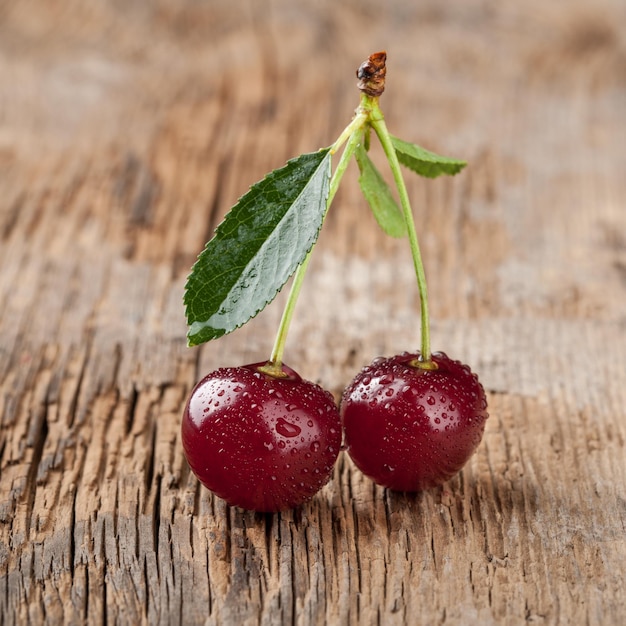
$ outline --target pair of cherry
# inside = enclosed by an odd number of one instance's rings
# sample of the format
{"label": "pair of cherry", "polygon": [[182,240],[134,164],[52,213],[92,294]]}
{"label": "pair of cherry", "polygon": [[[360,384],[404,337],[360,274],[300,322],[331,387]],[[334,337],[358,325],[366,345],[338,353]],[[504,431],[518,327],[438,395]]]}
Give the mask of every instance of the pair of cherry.
{"label": "pair of cherry", "polygon": [[[444,157],[390,135],[378,102],[386,80],[386,51],[372,54],[357,70],[361,100],[353,118],[332,146],[301,156],[267,175],[237,202],[200,255],[187,282],[185,295],[190,345],[196,345],[237,329],[267,305],[294,271],[295,275],[269,362],[219,369],[205,377],[194,389],[183,413],[182,442],[190,467],[204,485],[231,504],[259,511],[274,511],[296,507],[310,498],[329,480],[342,445],[359,469],[377,483],[394,490],[416,491],[440,485],[459,471],[480,443],[487,415],[484,389],[469,367],[440,353],[431,354],[426,281],[406,186],[400,170],[401,164],[422,177],[457,174],[467,163]],[[421,316],[421,352],[377,359],[362,370],[345,389],[338,408],[331,394],[281,363],[285,339],[312,248],[352,156],[359,166],[359,185],[380,226],[390,236],[408,238],[416,274]],[[378,137],[395,182],[399,202],[368,156],[371,135]],[[345,144],[344,150],[332,176],[331,157]],[[269,276],[258,276],[268,267],[281,268]]]}
{"label": "pair of cherry", "polygon": [[377,358],[360,372],[344,390],[339,407],[330,393],[318,385],[303,379],[293,370],[285,365],[262,363],[216,370],[197,383],[187,403],[182,422],[183,447],[191,469],[205,486],[230,504],[257,511],[277,511],[296,507],[308,500],[328,482],[342,445],[359,469],[377,483],[393,490],[413,492],[440,485],[459,471],[476,449],[481,439],[488,414],[484,389],[469,367],[441,353],[434,353],[428,361],[421,360],[420,355],[405,353],[389,358]]}

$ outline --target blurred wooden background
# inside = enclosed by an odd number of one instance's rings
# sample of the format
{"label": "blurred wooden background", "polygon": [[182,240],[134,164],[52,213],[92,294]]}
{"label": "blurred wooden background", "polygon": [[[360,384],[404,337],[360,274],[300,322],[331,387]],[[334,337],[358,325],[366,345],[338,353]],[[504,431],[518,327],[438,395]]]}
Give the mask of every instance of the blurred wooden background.
{"label": "blurred wooden background", "polygon": [[[623,580],[626,552],[626,5],[620,0],[495,2],[490,0],[358,1],[207,1],[1,0],[0,22],[0,624],[523,624],[622,624],[626,611]],[[359,104],[354,72],[363,59],[380,48],[388,51],[387,91],[380,100],[392,133],[470,163],[455,179],[427,181],[408,176],[430,287],[434,347],[470,363],[488,389],[491,414],[482,445],[462,473],[441,489],[417,495],[392,494],[375,486],[342,457],[330,484],[301,510],[265,516],[229,508],[198,486],[182,455],[178,420],[191,385],[212,368],[260,360],[268,356],[285,294],[242,330],[209,345],[189,350],[181,300],[185,275],[219,219],[249,185],[293,156],[332,143]],[[386,240],[367,211],[352,168],[336,200],[312,261],[287,346],[286,362],[337,395],[358,369],[376,356],[418,347],[418,303],[407,242]]]}

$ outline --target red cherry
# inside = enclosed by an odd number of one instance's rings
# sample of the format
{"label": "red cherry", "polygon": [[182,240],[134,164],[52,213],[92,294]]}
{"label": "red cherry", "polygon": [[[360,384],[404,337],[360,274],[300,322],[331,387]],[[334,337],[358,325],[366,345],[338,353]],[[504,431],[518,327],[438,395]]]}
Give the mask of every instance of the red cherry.
{"label": "red cherry", "polygon": [[331,394],[312,382],[304,380],[292,369],[283,365],[284,378],[273,376],[258,370],[265,362],[238,367],[218,369],[207,376],[196,385],[187,403],[182,420],[182,439],[184,451],[191,469],[204,485],[230,504],[257,511],[276,511],[296,507],[312,497],[330,478],[341,444],[341,426],[337,407]]}
{"label": "red cherry", "polygon": [[399,491],[417,491],[440,485],[458,472],[474,452],[481,440],[488,415],[484,389],[469,367],[440,352],[431,355],[437,369],[423,369],[415,365],[420,355],[407,353],[389,358],[379,358],[361,371],[344,391],[340,408],[344,428],[346,449],[357,467],[378,484]]}

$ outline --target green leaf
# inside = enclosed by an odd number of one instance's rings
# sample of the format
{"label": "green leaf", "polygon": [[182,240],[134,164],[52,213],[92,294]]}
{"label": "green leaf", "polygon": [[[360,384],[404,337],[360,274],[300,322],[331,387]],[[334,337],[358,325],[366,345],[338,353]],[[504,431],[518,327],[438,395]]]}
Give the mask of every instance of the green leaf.
{"label": "green leaf", "polygon": [[362,192],[374,214],[376,220],[385,233],[394,237],[402,237],[407,234],[406,224],[402,213],[396,202],[388,185],[369,157],[364,147],[360,145],[355,152],[355,156],[360,172],[359,182]]}
{"label": "green leaf", "polygon": [[419,175],[430,178],[434,178],[442,174],[453,175],[461,171],[467,164],[465,161],[453,159],[433,153],[415,144],[409,143],[392,136],[390,136],[393,145],[396,151],[399,162]]}
{"label": "green leaf", "polygon": [[232,208],[196,261],[186,283],[184,298],[188,326],[188,344],[192,346],[220,337],[238,328],[262,310],[272,300],[301,262],[316,241],[326,210],[331,170],[331,155],[328,148],[316,152],[304,154],[290,161],[283,167],[272,172],[251,187]]}

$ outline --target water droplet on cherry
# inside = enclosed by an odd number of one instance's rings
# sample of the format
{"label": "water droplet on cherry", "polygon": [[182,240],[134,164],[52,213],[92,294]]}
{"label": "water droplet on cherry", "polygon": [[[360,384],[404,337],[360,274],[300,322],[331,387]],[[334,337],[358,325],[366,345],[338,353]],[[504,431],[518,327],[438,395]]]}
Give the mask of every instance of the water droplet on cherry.
{"label": "water droplet on cherry", "polygon": [[285,437],[291,438],[296,437],[301,434],[301,428],[295,424],[287,421],[283,418],[278,418],[276,425],[276,431],[280,434]]}
{"label": "water droplet on cherry", "polygon": [[388,385],[394,381],[394,377],[392,373],[386,373],[381,376],[380,375],[379,383],[384,385]]}

